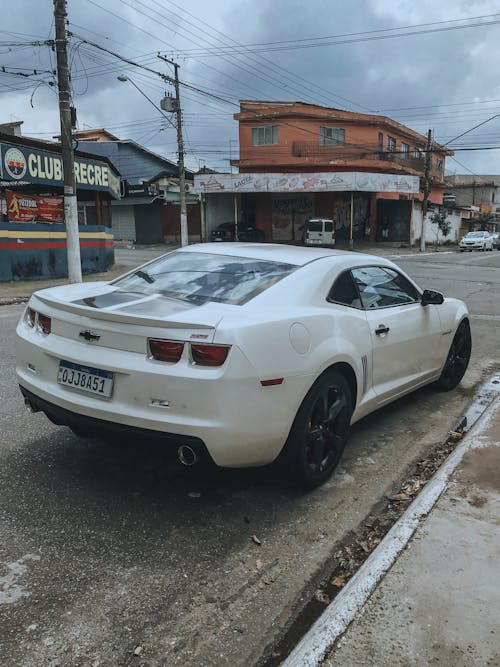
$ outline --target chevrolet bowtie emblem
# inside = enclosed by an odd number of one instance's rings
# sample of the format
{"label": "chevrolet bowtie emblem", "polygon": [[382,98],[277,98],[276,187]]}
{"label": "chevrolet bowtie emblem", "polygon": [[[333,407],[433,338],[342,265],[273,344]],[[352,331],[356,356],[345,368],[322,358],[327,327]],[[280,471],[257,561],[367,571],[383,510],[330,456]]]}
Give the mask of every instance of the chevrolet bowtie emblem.
{"label": "chevrolet bowtie emblem", "polygon": [[83,338],[87,341],[97,341],[100,339],[100,335],[93,332],[89,330],[84,330],[79,333],[79,336]]}

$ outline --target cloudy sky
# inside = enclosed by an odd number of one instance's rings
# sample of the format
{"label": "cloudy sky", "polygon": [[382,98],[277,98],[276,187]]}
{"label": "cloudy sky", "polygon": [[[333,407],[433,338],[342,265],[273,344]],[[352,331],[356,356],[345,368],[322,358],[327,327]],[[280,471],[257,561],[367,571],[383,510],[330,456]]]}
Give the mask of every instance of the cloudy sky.
{"label": "cloudy sky", "polygon": [[[122,139],[132,139],[176,161],[176,132],[143,95],[158,103],[165,93],[174,92],[155,72],[171,75],[173,70],[156,56],[159,52],[180,64],[181,93],[188,167],[196,169],[205,165],[229,172],[229,160],[238,155],[237,124],[232,118],[241,99],[302,101],[336,108],[387,115],[424,134],[431,128],[437,141],[443,144],[499,113],[497,117],[449,144],[456,150],[455,157],[446,161],[450,173],[500,174],[500,3],[492,0],[348,0],[192,0],[188,4],[180,0],[67,0],[74,103],[77,108],[79,129],[105,127]],[[3,13],[0,28],[0,122],[23,119],[25,135],[50,138],[59,132],[58,105],[54,82],[55,55],[48,46],[31,44],[54,37],[52,0],[19,0]],[[96,47],[101,47],[150,69],[135,67]],[[117,81],[117,75],[127,75],[143,93],[129,82]]]}

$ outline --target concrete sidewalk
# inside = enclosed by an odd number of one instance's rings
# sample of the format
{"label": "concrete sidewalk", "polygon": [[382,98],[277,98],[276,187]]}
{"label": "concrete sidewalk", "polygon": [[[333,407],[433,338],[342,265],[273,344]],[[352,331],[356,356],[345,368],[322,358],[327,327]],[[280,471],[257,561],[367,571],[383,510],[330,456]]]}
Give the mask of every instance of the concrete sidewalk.
{"label": "concrete sidewalk", "polygon": [[[320,665],[324,667],[416,667],[432,665],[447,667],[500,667],[500,396],[497,392],[496,398],[375,551],[332,603],[284,663],[287,667]],[[421,508],[412,526],[412,508],[420,503]],[[411,529],[403,543],[400,538],[406,523]]]}

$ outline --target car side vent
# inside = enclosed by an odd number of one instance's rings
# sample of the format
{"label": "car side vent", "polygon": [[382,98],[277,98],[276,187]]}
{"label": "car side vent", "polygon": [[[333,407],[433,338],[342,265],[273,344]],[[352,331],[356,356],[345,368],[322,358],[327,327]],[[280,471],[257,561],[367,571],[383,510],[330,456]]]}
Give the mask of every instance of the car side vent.
{"label": "car side vent", "polygon": [[368,380],[368,363],[367,356],[363,354],[362,359],[363,384],[362,387],[363,395],[365,394],[367,390]]}

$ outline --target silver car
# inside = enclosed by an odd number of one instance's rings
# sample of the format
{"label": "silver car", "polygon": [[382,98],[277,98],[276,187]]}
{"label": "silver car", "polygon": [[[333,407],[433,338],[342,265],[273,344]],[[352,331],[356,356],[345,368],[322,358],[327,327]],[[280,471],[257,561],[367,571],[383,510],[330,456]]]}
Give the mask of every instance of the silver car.
{"label": "silver car", "polygon": [[474,231],[466,234],[459,243],[460,252],[478,250],[484,251],[489,250],[493,250],[493,240],[488,231]]}
{"label": "silver car", "polygon": [[500,250],[500,232],[493,232],[491,235],[493,248]]}

